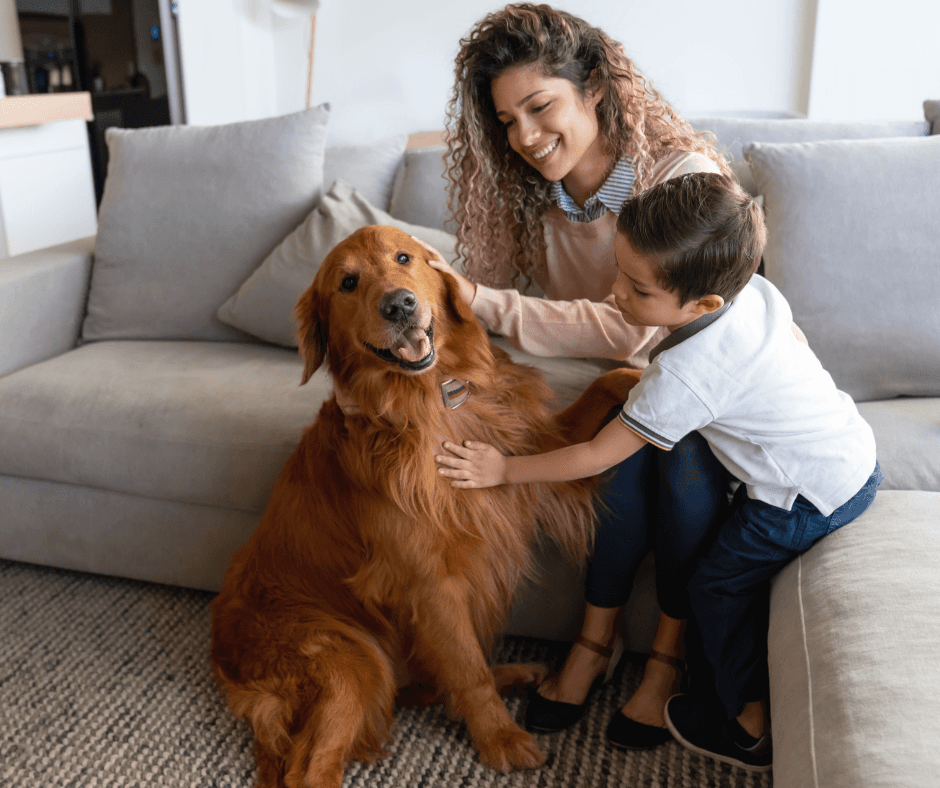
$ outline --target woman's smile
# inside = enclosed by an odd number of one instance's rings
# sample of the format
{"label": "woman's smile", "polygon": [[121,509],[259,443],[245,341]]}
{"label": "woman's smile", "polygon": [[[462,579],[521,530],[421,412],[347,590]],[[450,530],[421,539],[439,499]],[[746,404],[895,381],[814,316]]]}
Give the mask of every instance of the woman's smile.
{"label": "woman's smile", "polygon": [[548,76],[539,65],[528,64],[509,68],[492,80],[490,88],[497,119],[504,127],[510,147],[548,181],[562,181],[571,196],[580,204],[600,187],[609,169],[609,162],[599,130],[596,108],[601,94],[595,91],[584,94],[568,79]]}
{"label": "woman's smile", "polygon": [[542,160],[556,149],[560,140],[556,140],[531,155],[537,162]]}

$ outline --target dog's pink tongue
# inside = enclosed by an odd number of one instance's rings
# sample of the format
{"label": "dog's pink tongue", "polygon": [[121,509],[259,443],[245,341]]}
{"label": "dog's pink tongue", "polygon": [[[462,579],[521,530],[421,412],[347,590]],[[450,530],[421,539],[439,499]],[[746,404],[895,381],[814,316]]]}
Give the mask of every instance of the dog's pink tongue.
{"label": "dog's pink tongue", "polygon": [[402,336],[400,345],[392,349],[392,352],[400,358],[411,363],[415,363],[423,359],[429,354],[431,349],[429,340],[425,331],[419,328],[411,328]]}

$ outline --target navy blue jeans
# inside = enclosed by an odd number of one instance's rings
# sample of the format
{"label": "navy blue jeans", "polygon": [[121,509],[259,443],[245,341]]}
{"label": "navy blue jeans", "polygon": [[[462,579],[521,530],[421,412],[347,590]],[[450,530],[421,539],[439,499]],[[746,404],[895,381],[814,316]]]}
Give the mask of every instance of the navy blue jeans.
{"label": "navy blue jeans", "polygon": [[767,640],[769,621],[770,582],[784,566],[828,534],[857,518],[870,506],[883,479],[882,471],[876,461],[874,472],[858,493],[829,516],[825,516],[805,498],[798,496],[790,511],[750,498],[743,484],[737,489],[729,517],[721,526],[707,556],[700,561],[690,583],[690,594],[694,616],[699,627],[705,654],[714,672],[715,690],[729,717],[739,716],[746,702],[765,700],[770,696],[767,660]]}
{"label": "navy blue jeans", "polygon": [[[697,562],[728,512],[730,477],[699,433],[692,433],[667,452],[648,444],[609,472],[601,491],[595,547],[587,569],[586,602],[604,608],[620,607],[628,600],[640,562],[651,549],[655,553],[657,599],[664,613],[678,619],[687,619],[690,611],[688,584]],[[616,418],[620,407],[611,412]]]}

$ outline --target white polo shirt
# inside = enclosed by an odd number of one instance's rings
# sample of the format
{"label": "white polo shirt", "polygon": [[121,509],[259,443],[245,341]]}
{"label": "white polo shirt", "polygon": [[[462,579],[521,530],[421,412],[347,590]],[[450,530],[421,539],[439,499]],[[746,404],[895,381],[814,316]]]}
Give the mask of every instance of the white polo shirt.
{"label": "white polo shirt", "polygon": [[839,391],[811,349],[792,335],[792,313],[783,295],[764,278],[756,274],[732,303],[671,333],[651,353],[651,362],[630,394],[620,416],[622,422],[652,444],[667,450],[692,431],[699,430],[720,462],[747,487],[748,495],[789,511],[797,495],[802,495],[827,516],[858,492],[874,469],[876,457],[874,434],[848,395]]}

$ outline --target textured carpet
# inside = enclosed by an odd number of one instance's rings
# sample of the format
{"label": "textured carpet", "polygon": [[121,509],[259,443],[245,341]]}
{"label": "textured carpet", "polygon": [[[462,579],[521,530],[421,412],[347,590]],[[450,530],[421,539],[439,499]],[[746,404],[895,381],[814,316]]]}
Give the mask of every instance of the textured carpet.
{"label": "textured carpet", "polygon": [[[91,788],[97,786],[189,788],[246,788],[254,783],[250,728],[230,717],[208,670],[210,593],[194,591],[0,561],[0,785],[4,788]],[[487,788],[491,787],[574,788],[626,786],[633,788],[771,788],[771,776],[751,774],[693,755],[674,742],[648,752],[625,753],[606,746],[603,733],[609,717],[629,696],[639,679],[640,662],[627,661],[612,683],[594,698],[589,715],[568,732],[536,737],[549,759],[541,769],[501,775],[480,764],[462,725],[448,721],[442,707],[399,711],[389,757],[373,765],[354,763],[347,770],[343,786],[367,788]],[[530,639],[504,638],[494,655],[497,661],[544,661],[557,666],[565,646]],[[523,700],[508,700],[512,715],[521,720]]]}

